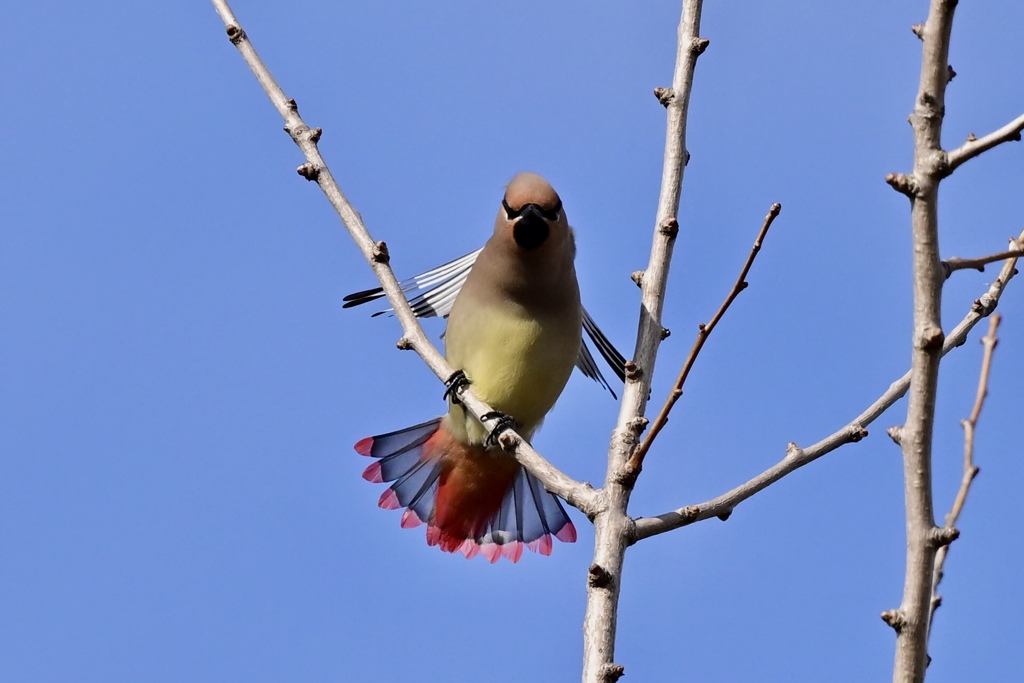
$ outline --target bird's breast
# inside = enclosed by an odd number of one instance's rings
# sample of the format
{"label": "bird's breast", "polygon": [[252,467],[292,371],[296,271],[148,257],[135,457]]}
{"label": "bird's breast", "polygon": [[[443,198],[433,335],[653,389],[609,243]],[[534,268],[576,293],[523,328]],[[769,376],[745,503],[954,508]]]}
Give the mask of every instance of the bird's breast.
{"label": "bird's breast", "polygon": [[[453,312],[446,335],[446,354],[451,365],[464,371],[472,384],[472,390],[480,399],[516,420],[519,432],[529,438],[555,403],[570,376],[579,352],[582,324],[578,309],[567,311],[562,315],[531,316],[521,307],[511,303],[507,305],[476,307],[470,310]],[[465,425],[470,442],[482,441],[486,436],[482,427],[469,417]]]}

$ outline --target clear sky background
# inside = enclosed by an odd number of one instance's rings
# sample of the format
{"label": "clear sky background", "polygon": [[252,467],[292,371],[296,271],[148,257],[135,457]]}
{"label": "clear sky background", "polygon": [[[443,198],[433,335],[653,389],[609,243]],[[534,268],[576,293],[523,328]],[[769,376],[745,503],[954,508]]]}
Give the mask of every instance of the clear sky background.
{"label": "clear sky background", "polygon": [[[396,351],[397,322],[340,308],[344,294],[374,285],[372,274],[318,190],[294,173],[302,158],[208,2],[5,3],[0,12],[0,629],[0,680],[12,682],[123,681],[577,681],[592,527],[574,511],[580,541],[511,565],[442,554],[375,504],[382,489],[362,481],[354,441],[439,415],[442,387],[415,355]],[[630,509],[649,516],[718,495],[779,460],[788,441],[810,444],[850,421],[908,368],[911,330],[909,204],[882,181],[887,171],[909,171],[920,46],[908,28],[925,18],[927,2],[874,2],[706,3],[702,33],[712,41],[695,72],[679,236],[664,317],[673,334],[661,348],[652,404],[660,405],[697,331],[726,294],[772,201],[784,207],[743,293],[706,348],[668,427],[649,457]],[[479,247],[489,234],[504,184],[520,169],[541,172],[559,189],[579,243],[577,266],[586,306],[628,357],[634,346],[639,293],[627,275],[646,266],[661,172],[665,113],[650,91],[671,81],[678,2],[421,3],[236,0],[233,7],[266,61],[310,124],[325,129],[320,149],[376,239],[388,241],[399,276],[408,276]],[[876,681],[890,678],[895,636],[877,616],[901,601],[904,558],[902,459],[883,430],[904,420],[903,401],[870,428],[871,437],[817,461],[739,507],[726,524],[715,520],[643,542],[627,554],[616,657],[632,681]],[[1024,281],[1013,281],[1000,308],[1005,320],[976,446],[980,470],[949,559],[932,642],[929,681],[1024,681],[1022,608]],[[1024,112],[1024,4],[990,0],[962,2],[956,10],[944,142],[949,149]],[[943,256],[992,254],[1024,227],[1024,145],[1005,145],[964,166],[941,187]],[[534,445],[576,478],[599,482],[618,405],[593,383],[576,374]],[[945,514],[960,479],[963,419],[973,403],[984,327],[943,362],[936,432],[936,507]],[[960,320],[998,271],[956,273],[947,286],[942,310],[947,329]]]}

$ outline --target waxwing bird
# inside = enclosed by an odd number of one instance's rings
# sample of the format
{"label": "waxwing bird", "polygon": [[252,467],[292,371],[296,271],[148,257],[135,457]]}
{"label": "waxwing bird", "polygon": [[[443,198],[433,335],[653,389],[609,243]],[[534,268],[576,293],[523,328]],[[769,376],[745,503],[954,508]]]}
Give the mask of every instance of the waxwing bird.
{"label": "waxwing bird", "polygon": [[[494,233],[482,249],[412,280],[416,290],[435,285],[419,297],[421,315],[448,315],[444,355],[456,371],[453,382],[467,381],[475,395],[502,414],[504,423],[529,440],[559,397],[574,367],[584,357],[582,335],[587,317],[581,307],[574,265],[575,243],[559,196],[543,177],[523,172],[509,182],[495,222]],[[376,459],[362,475],[372,482],[392,482],[378,502],[385,509],[406,508],[400,521],[403,528],[427,524],[427,542],[447,552],[462,551],[468,558],[480,553],[494,563],[501,556],[517,562],[525,547],[545,555],[551,553],[553,536],[565,542],[575,541],[576,531],[558,498],[549,492],[510,455],[496,445],[496,433],[490,433],[458,402],[457,391],[448,391],[449,409],[445,416],[398,431],[364,439],[355,444],[356,452]],[[593,340],[596,329],[602,356],[617,352],[592,322],[587,331]],[[374,289],[346,297],[349,306],[379,298]],[[584,373],[607,385],[588,350]]]}

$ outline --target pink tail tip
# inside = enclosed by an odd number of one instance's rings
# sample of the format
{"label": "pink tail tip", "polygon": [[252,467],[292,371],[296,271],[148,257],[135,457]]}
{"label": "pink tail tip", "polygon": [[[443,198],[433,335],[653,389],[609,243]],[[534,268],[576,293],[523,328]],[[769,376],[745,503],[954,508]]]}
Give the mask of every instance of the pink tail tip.
{"label": "pink tail tip", "polygon": [[379,462],[373,462],[366,468],[362,474],[364,479],[373,483],[383,483],[381,471],[381,467]]}
{"label": "pink tail tip", "polygon": [[361,455],[366,456],[370,456],[372,447],[374,441],[373,437],[366,437],[357,442],[354,446],[354,450]]}
{"label": "pink tail tip", "polygon": [[558,531],[554,536],[561,541],[567,543],[574,543],[577,539],[577,534],[574,526],[571,521],[570,521]]}
{"label": "pink tail tip", "polygon": [[380,497],[378,502],[378,506],[383,509],[393,510],[398,509],[401,505],[394,491],[389,488],[384,491]]}
{"label": "pink tail tip", "polygon": [[423,522],[413,509],[407,509],[402,516],[400,524],[401,528],[413,528],[422,524]]}
{"label": "pink tail tip", "polygon": [[501,546],[502,555],[513,563],[517,563],[521,557],[523,552],[523,543],[519,541],[515,541]]}
{"label": "pink tail tip", "polygon": [[553,543],[549,534],[545,534],[545,535],[527,544],[530,550],[538,553],[544,556],[550,556],[553,548]]}
{"label": "pink tail tip", "polygon": [[480,554],[484,556],[490,563],[494,564],[502,555],[502,551],[501,547],[493,543],[488,543],[480,546]]}

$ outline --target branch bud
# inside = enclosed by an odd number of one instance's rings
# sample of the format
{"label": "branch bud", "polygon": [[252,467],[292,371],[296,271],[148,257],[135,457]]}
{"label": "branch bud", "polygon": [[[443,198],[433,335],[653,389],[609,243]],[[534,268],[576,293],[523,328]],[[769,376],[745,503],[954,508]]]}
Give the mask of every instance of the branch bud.
{"label": "branch bud", "polygon": [[885,182],[899,192],[909,197],[913,198],[918,192],[917,182],[912,175],[894,173],[890,173],[885,176]]}
{"label": "branch bud", "polygon": [[849,432],[849,441],[852,443],[856,443],[862,440],[868,436],[870,432],[858,424],[850,425]]}
{"label": "branch bud", "polygon": [[640,416],[629,421],[628,425],[631,431],[638,437],[646,428],[649,422],[648,418]]}
{"label": "branch bud", "polygon": [[929,544],[936,548],[938,548],[949,545],[959,537],[960,533],[958,529],[951,527],[936,527],[929,533]]}
{"label": "branch bud", "polygon": [[502,432],[498,438],[498,444],[505,452],[514,452],[519,444],[519,440],[510,432]]}
{"label": "branch bud", "polygon": [[226,28],[227,35],[231,43],[237,46],[237,45],[246,39],[246,35],[243,29],[237,25],[231,25]]}
{"label": "branch bud", "polygon": [[666,107],[674,100],[675,94],[674,90],[672,88],[658,87],[653,90],[655,96],[662,105]]}
{"label": "branch bud", "polygon": [[613,581],[612,575],[604,568],[597,563],[593,563],[589,568],[588,573],[588,585],[595,588],[605,588],[611,585]]}
{"label": "branch bud", "polygon": [[797,444],[793,442],[788,442],[786,450],[786,460],[794,460],[800,458],[804,453],[803,449],[800,448]]}
{"label": "branch bud", "polygon": [[917,340],[917,347],[923,350],[930,350],[941,349],[945,338],[943,331],[938,326],[930,327],[922,331]]}
{"label": "branch bud", "polygon": [[660,233],[672,239],[673,239],[678,235],[679,227],[677,219],[672,216],[661,223],[658,229]]}
{"label": "branch bud", "polygon": [[904,621],[901,613],[897,610],[887,610],[880,615],[881,619],[899,634],[902,629]]}
{"label": "branch bud", "polygon": [[308,181],[316,181],[319,176],[319,170],[312,163],[308,162],[301,165],[296,169],[297,173]]}
{"label": "branch bud", "polygon": [[616,683],[624,674],[624,667],[621,665],[612,663],[602,665],[600,674],[602,683]]}
{"label": "branch bud", "polygon": [[625,363],[624,367],[626,379],[632,381],[638,381],[642,375],[642,370],[634,361],[630,360]]}
{"label": "branch bud", "polygon": [[903,427],[901,426],[890,426],[886,431],[887,434],[897,446],[901,445],[902,440]]}
{"label": "branch bud", "polygon": [[373,261],[377,263],[388,263],[390,258],[388,247],[384,241],[378,241],[375,245],[372,254]]}

